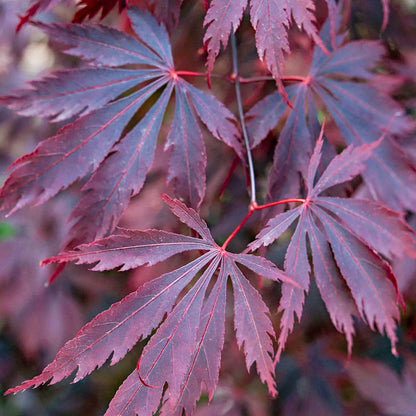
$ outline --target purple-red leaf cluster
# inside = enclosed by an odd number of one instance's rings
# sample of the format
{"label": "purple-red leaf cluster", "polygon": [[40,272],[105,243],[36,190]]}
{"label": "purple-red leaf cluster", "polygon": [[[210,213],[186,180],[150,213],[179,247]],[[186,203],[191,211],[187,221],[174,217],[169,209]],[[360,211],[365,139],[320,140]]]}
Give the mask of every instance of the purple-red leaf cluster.
{"label": "purple-red leaf cluster", "polygon": [[[55,72],[40,81],[33,81],[30,89],[18,91],[2,99],[2,103],[24,115],[45,117],[57,122],[76,116],[76,120],[63,128],[54,136],[40,143],[33,152],[22,157],[13,164],[11,173],[0,192],[1,208],[11,213],[26,205],[42,203],[77,180],[93,173],[83,189],[84,196],[71,214],[74,224],[67,238],[67,245],[71,247],[94,240],[113,230],[132,197],[140,192],[153,161],[158,138],[168,103],[174,92],[175,96],[174,116],[166,145],[171,154],[167,180],[172,182],[176,195],[194,208],[198,208],[205,193],[206,151],[198,121],[198,117],[216,138],[223,141],[241,155],[242,149],[232,113],[212,96],[197,89],[176,75],[168,35],[163,25],[159,25],[152,16],[137,9],[129,9],[129,16],[137,38],[116,30],[98,25],[59,24],[37,25],[68,53],[90,62],[86,68]],[[160,96],[139,121],[136,114],[156,93]]]}
{"label": "purple-red leaf cluster", "polygon": [[279,341],[278,357],[284,348],[288,335],[293,329],[295,317],[301,318],[305,294],[309,289],[310,268],[307,247],[309,242],[312,253],[313,269],[316,283],[335,327],[346,335],[350,355],[352,346],[352,337],[354,333],[353,316],[360,316],[370,327],[388,335],[392,344],[392,352],[396,351],[396,321],[399,317],[397,282],[390,266],[380,254],[390,259],[394,256],[401,256],[405,253],[410,256],[416,256],[414,236],[401,215],[374,202],[366,200],[319,196],[326,189],[350,180],[365,169],[366,162],[381,144],[377,142],[356,147],[350,146],[332,160],[321,175],[317,175],[324,141],[321,133],[311,157],[306,177],[307,193],[305,201],[302,205],[273,217],[250,245],[251,250],[274,243],[297,219],[297,224],[286,253],[285,264],[286,273],[299,283],[300,288],[283,284],[282,293],[279,310],[283,311]]}
{"label": "purple-red leaf cluster", "polygon": [[[82,379],[96,368],[102,366],[111,354],[111,364],[118,362],[139,340],[147,338],[154,329],[158,328],[143,350],[137,367],[121,386],[110,405],[106,415],[151,415],[155,413],[164,394],[162,414],[181,415],[183,408],[190,415],[204,387],[212,397],[217,384],[224,338],[225,305],[228,279],[231,280],[234,296],[234,323],[238,345],[245,353],[247,370],[255,363],[262,382],[266,383],[271,394],[277,394],[274,380],[273,347],[274,331],[269,316],[269,311],[257,290],[250,284],[238,265],[242,265],[255,273],[275,281],[284,281],[288,286],[293,281],[266,259],[248,254],[233,254],[225,251],[215,243],[205,223],[196,212],[178,201],[165,197],[166,202],[176,216],[198,234],[201,238],[189,237],[157,230],[139,231],[121,230],[121,234],[109,237],[87,244],[48,260],[44,263],[75,261],[79,263],[96,264],[94,270],[105,270],[120,267],[124,270],[142,265],[150,265],[164,260],[176,254],[195,250],[203,253],[184,266],[150,281],[96,317],[81,329],[77,336],[66,343],[52,363],[47,366],[41,374],[8,391],[13,393],[48,382],[55,383],[69,376],[76,370],[74,382]],[[178,297],[187,288],[187,293],[177,302]]]}
{"label": "purple-red leaf cluster", "polygon": [[[322,102],[331,115],[347,145],[358,146],[375,142],[382,136],[387,136],[374,151],[374,156],[367,161],[368,169],[362,174],[373,198],[384,203],[395,211],[413,210],[416,205],[416,170],[404,151],[395,140],[393,136],[405,136],[413,130],[415,124],[404,115],[404,111],[393,99],[379,91],[374,86],[367,84],[375,77],[371,71],[384,54],[384,49],[378,41],[355,41],[343,44],[345,35],[337,35],[335,46],[331,41],[331,26],[328,20],[319,34],[330,52],[327,56],[320,48],[316,46],[309,74],[300,82],[290,86],[286,90],[293,107],[286,121],[275,149],[273,167],[269,177],[268,196],[270,200],[279,200],[298,194],[300,187],[299,175],[306,179],[308,162],[314,146],[314,141],[320,130],[318,118],[319,109],[318,100]],[[286,105],[284,98],[277,92],[266,97],[251,108],[247,114],[249,119],[248,128],[252,146],[257,146],[277,124],[285,113]],[[335,154],[331,146],[324,144],[324,159],[331,159]]]}

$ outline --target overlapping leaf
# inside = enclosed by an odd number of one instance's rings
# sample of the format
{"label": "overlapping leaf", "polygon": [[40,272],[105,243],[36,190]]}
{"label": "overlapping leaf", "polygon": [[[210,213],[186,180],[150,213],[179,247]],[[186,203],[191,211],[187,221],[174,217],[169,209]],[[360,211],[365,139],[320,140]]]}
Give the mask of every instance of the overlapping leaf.
{"label": "overlapping leaf", "polygon": [[[397,284],[390,266],[378,253],[390,258],[394,255],[416,255],[414,236],[401,215],[371,201],[363,200],[319,196],[322,192],[331,187],[349,180],[364,170],[365,164],[380,143],[368,144],[357,147],[350,146],[332,160],[319,178],[315,181],[320,163],[323,143],[322,133],[317,142],[309,164],[306,180],[308,191],[305,201],[302,205],[273,217],[250,246],[253,251],[263,245],[268,245],[277,239],[298,219],[297,225],[286,254],[285,271],[297,281],[301,288],[284,284],[279,310],[283,311],[278,356],[282,351],[288,335],[293,329],[295,315],[300,319],[302,312],[305,292],[308,292],[310,268],[307,251],[307,239],[311,247],[315,279],[335,327],[346,334],[349,352],[351,349],[354,330],[352,316],[358,314],[367,321],[370,327],[386,333],[391,340],[393,353],[397,338],[395,332],[395,322],[398,318],[397,297]],[[346,285],[351,293],[351,296],[346,289]]]}
{"label": "overlapping leaf", "polygon": [[[38,25],[68,53],[90,61],[90,68],[54,72],[43,80],[33,82],[30,90],[20,90],[1,101],[23,115],[35,115],[59,121],[78,116],[76,120],[59,131],[56,135],[39,144],[35,151],[22,157],[12,166],[13,170],[1,191],[1,208],[12,212],[26,205],[42,203],[77,180],[93,172],[93,176],[84,187],[85,195],[71,215],[76,220],[67,241],[72,246],[101,237],[109,230],[113,229],[131,197],[139,192],[152,165],[158,137],[166,108],[174,90],[176,98],[175,112],[167,143],[172,154],[168,179],[173,182],[176,192],[188,205],[198,208],[204,195],[206,154],[202,136],[195,112],[216,138],[223,141],[241,154],[238,131],[233,121],[233,115],[213,97],[195,88],[176,75],[168,36],[164,27],[159,25],[151,15],[131,8],[129,14],[137,39],[116,30],[101,26],[72,24]],[[137,120],[136,114],[156,93],[161,95],[141,120]]]}
{"label": "overlapping leaf", "polygon": [[[320,48],[316,47],[310,72],[304,81],[287,88],[288,97],[292,100],[293,107],[282,131],[275,151],[273,168],[269,180],[269,199],[274,200],[286,198],[298,193],[299,187],[299,176],[305,177],[305,160],[309,160],[313,147],[313,138],[318,136],[319,124],[317,119],[318,109],[315,99],[319,97],[329,111],[347,144],[359,145],[373,143],[383,135],[388,134],[384,141],[375,149],[373,157],[367,161],[368,169],[362,174],[374,198],[381,201],[396,211],[413,210],[416,205],[416,172],[415,168],[392,136],[404,136],[412,130],[413,125],[404,115],[403,109],[392,99],[363,81],[370,80],[374,76],[370,71],[383,54],[383,46],[377,41],[358,41],[342,44],[345,36],[337,35],[334,47],[331,41],[329,21],[320,32],[327,49],[331,52],[330,56],[325,55]],[[259,144],[276,125],[282,117],[285,110],[285,103],[280,94],[276,92],[256,104],[247,114],[249,118],[248,127],[253,147]],[[333,155],[330,146],[326,146],[324,157],[330,159]]]}
{"label": "overlapping leaf", "polygon": [[[97,263],[93,270],[104,270],[120,267],[124,270],[141,265],[154,264],[184,251],[197,250],[204,253],[181,268],[165,274],[146,284],[96,317],[82,329],[75,338],[66,343],[55,359],[41,374],[9,391],[13,393],[48,382],[55,383],[69,376],[75,371],[75,381],[80,380],[112,356],[111,364],[117,363],[140,339],[148,337],[155,328],[159,327],[144,349],[136,369],[124,382],[111,403],[106,415],[151,415],[156,412],[164,392],[163,415],[181,415],[184,408],[188,415],[194,408],[202,388],[206,386],[211,398],[217,384],[224,337],[224,324],[227,281],[230,276],[234,294],[235,325],[238,345],[244,349],[248,369],[255,363],[261,379],[268,387],[271,394],[276,394],[272,356],[274,331],[268,315],[268,309],[258,293],[241,272],[237,262],[258,274],[275,281],[284,281],[289,286],[293,281],[266,259],[248,254],[233,254],[225,251],[215,243],[204,221],[200,219],[197,213],[180,202],[166,197],[166,202],[177,217],[199,234],[201,238],[189,237],[157,230],[139,231],[122,230],[121,234],[105,238],[62,254],[45,262],[64,262],[73,261],[90,264]],[[193,285],[175,306],[178,296],[191,284]],[[214,280],[214,284],[208,293],[209,283]]]}
{"label": "overlapping leaf", "polygon": [[78,23],[83,21],[87,18],[92,18],[100,13],[100,17],[103,18],[115,8],[120,12],[127,7],[139,7],[143,10],[148,10],[156,17],[158,21],[163,23],[170,32],[176,25],[179,19],[180,9],[183,0],[109,0],[81,0],[78,4],[79,9],[74,16],[73,22]]}
{"label": "overlapping leaf", "polygon": [[23,16],[20,17],[20,21],[16,29],[16,30],[20,30],[22,26],[28,22],[32,17],[38,13],[51,8],[61,1],[62,0],[32,0],[31,5]]}
{"label": "overlapping leaf", "polygon": [[[292,20],[310,36],[321,48],[325,49],[323,42],[319,37],[315,25],[315,18],[314,14],[315,6],[312,0],[268,0],[264,1],[256,0],[250,0],[250,15],[251,23],[256,32],[256,44],[259,58],[264,61],[278,84],[280,92],[284,94],[283,85],[280,80],[284,63],[284,53],[289,51],[287,29]],[[247,0],[212,0],[204,21],[207,28],[203,41],[207,43],[208,55],[207,65],[209,71],[212,71],[215,60],[219,53],[221,46],[226,47],[231,32],[235,32],[239,26],[248,2]],[[335,1],[327,0],[332,22],[334,22]]]}
{"label": "overlapping leaf", "polygon": [[136,5],[136,1],[134,0],[131,2],[128,0],[81,0],[78,5],[80,8],[76,13],[73,19],[73,22],[79,23],[88,18],[92,18],[100,13],[101,13],[101,18],[103,18],[110,13],[110,11],[117,7],[120,13],[128,4],[133,3],[132,5]]}

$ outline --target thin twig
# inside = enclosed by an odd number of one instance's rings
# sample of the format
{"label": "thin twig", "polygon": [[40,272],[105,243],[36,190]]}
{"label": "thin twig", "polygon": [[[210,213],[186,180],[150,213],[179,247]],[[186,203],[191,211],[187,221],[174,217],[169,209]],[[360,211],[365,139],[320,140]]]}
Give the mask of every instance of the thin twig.
{"label": "thin twig", "polygon": [[238,109],[241,126],[245,145],[247,153],[247,159],[249,168],[250,184],[251,203],[254,204],[256,203],[256,192],[255,177],[254,168],[250,146],[248,135],[246,127],[243,108],[242,103],[240,85],[238,65],[237,49],[236,42],[236,37],[233,31],[231,37],[232,54],[233,66],[233,77],[235,80],[235,89]]}
{"label": "thin twig", "polygon": [[[249,211],[245,218],[241,222],[225,241],[221,248],[225,250],[228,245],[238,232],[248,220],[252,215],[255,211],[259,211],[273,207],[279,205],[291,203],[301,203],[303,204],[307,201],[304,199],[295,198],[291,199],[286,199],[258,206],[256,202],[252,202],[249,206]],[[243,253],[244,253],[248,250],[246,249]]]}

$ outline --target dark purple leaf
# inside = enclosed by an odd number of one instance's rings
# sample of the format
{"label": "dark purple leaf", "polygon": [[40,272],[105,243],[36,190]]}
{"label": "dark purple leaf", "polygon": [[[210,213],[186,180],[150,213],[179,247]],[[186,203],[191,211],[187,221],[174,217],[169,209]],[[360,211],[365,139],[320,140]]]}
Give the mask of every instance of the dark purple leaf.
{"label": "dark purple leaf", "polygon": [[[76,261],[80,263],[97,263],[95,270],[105,270],[122,266],[122,270],[143,265],[151,265],[188,250],[197,250],[206,252],[188,264],[151,281],[103,312],[82,328],[76,337],[65,344],[53,362],[39,375],[7,392],[14,393],[49,382],[53,384],[69,376],[76,370],[75,381],[79,380],[101,365],[112,355],[111,364],[117,363],[140,339],[147,337],[160,323],[159,327],[146,345],[135,370],[121,386],[110,404],[107,415],[154,415],[164,394],[161,415],[181,415],[183,409],[188,412],[193,410],[203,388],[207,389],[211,398],[217,385],[224,337],[225,303],[228,276],[230,276],[234,292],[235,324],[239,348],[244,345],[247,369],[255,362],[261,380],[268,385],[270,393],[275,395],[274,366],[272,358],[274,331],[268,315],[268,308],[237,266],[237,262],[262,275],[275,280],[284,280],[289,287],[291,280],[268,261],[252,255],[228,253],[215,243],[205,223],[193,209],[176,200],[164,197],[172,211],[179,219],[201,235],[201,239],[155,230],[144,231],[122,230],[122,234],[105,238],[50,259],[44,263]],[[206,293],[213,279],[217,280],[206,297]],[[175,305],[176,300],[184,290],[188,290]]]}
{"label": "dark purple leaf", "polygon": [[355,199],[321,197],[319,194],[328,187],[350,179],[365,169],[365,163],[378,143],[348,148],[332,160],[313,186],[314,180],[320,161],[323,144],[323,134],[317,142],[311,158],[307,176],[308,194],[303,205],[273,217],[249,247],[253,250],[273,242],[299,217],[298,223],[287,251],[285,263],[286,273],[300,285],[302,289],[284,283],[282,289],[282,297],[279,308],[283,312],[277,357],[279,357],[289,333],[293,329],[295,313],[300,320],[304,299],[304,290],[308,291],[309,277],[309,263],[307,255],[306,235],[311,245],[315,276],[318,287],[336,328],[346,334],[349,351],[351,351],[353,328],[352,317],[355,311],[345,291],[343,279],[349,287],[359,313],[372,329],[376,327],[382,334],[385,330],[392,343],[392,351],[395,352],[396,336],[395,332],[396,322],[399,316],[397,304],[398,296],[396,280],[388,263],[381,258],[375,250],[389,257],[396,252],[404,251],[414,256],[414,237],[400,214],[387,209],[373,202]]}
{"label": "dark purple leaf", "polygon": [[[12,165],[13,170],[0,192],[2,209],[13,212],[26,205],[42,203],[77,180],[94,173],[83,190],[85,194],[71,215],[76,221],[67,238],[68,248],[102,237],[113,230],[132,197],[140,192],[151,167],[162,121],[173,89],[176,95],[175,116],[168,136],[167,147],[171,147],[171,159],[168,179],[173,182],[177,195],[190,205],[198,209],[205,192],[205,148],[193,106],[200,117],[214,136],[233,148],[239,155],[243,154],[233,115],[213,97],[198,90],[179,78],[174,72],[172,53],[167,32],[149,13],[143,13],[136,9],[129,9],[129,15],[137,38],[104,26],[68,24],[37,24],[68,53],[90,61],[91,68],[56,72],[40,81],[32,82],[30,90],[19,90],[2,99],[3,103],[25,115],[34,115],[51,118],[56,122],[74,116],[79,117],[53,137],[41,143],[34,152],[24,156]],[[141,120],[137,120],[137,111],[164,87],[162,95]],[[103,65],[118,68],[102,68]]]}
{"label": "dark purple leaf", "polygon": [[176,97],[175,112],[171,130],[168,136],[165,148],[171,151],[169,168],[168,181],[173,183],[176,195],[182,197],[187,205],[198,208],[205,193],[205,183],[206,151],[201,132],[192,111],[188,97],[183,90],[178,87],[175,90]]}
{"label": "dark purple leaf", "polygon": [[[368,168],[363,176],[374,198],[383,202],[396,211],[413,210],[416,205],[416,170],[404,152],[391,136],[406,136],[415,126],[404,114],[403,108],[391,98],[367,83],[357,82],[356,78],[368,81],[374,80],[374,73],[370,72],[382,57],[383,49],[379,42],[363,41],[354,41],[341,46],[345,37],[341,35],[336,37],[335,43],[331,42],[330,26],[328,21],[321,30],[321,36],[331,54],[326,56],[318,46],[315,50],[311,70],[303,83],[289,87],[301,91],[306,90],[298,98],[282,132],[275,151],[274,166],[269,186],[270,200],[277,200],[297,193],[297,173],[305,174],[304,169],[306,165],[301,156],[309,152],[308,134],[316,138],[316,129],[312,130],[311,119],[315,119],[317,111],[313,96],[318,97],[325,104],[347,144],[356,146],[374,143],[383,136],[387,136],[376,149],[372,158],[367,161]],[[275,94],[260,101],[247,115],[254,116],[249,122],[255,143],[259,142],[277,123],[282,113],[283,100]],[[296,147],[296,158],[290,158],[288,151],[291,142],[287,140],[288,131],[294,131],[294,127],[298,129],[297,134],[304,139]],[[302,119],[309,116],[309,125]],[[291,114],[302,115],[299,120]],[[340,26],[340,15],[336,20]],[[290,180],[286,181],[286,175]]]}
{"label": "dark purple leaf", "polygon": [[278,360],[284,348],[288,336],[293,330],[296,315],[299,321],[301,319],[305,295],[309,288],[309,277],[310,269],[306,246],[306,233],[307,229],[306,218],[307,214],[302,206],[299,217],[299,221],[291,241],[287,250],[285,261],[285,272],[297,282],[300,287],[296,287],[284,283],[282,286],[282,296],[279,305],[278,312],[283,311],[280,323],[280,331],[278,342],[278,349],[276,355]]}
{"label": "dark purple leaf", "polygon": [[212,260],[213,255],[209,253],[179,269],[153,280],[129,295],[119,302],[114,304],[107,310],[98,315],[89,323],[83,327],[76,337],[66,343],[52,363],[48,365],[40,375],[22,384],[10,392],[14,392],[31,387],[36,387],[49,381],[53,384],[69,376],[76,370],[75,382],[90,374],[96,367],[101,367],[112,353],[111,365],[117,363],[136,344],[139,339],[148,337],[152,330],[159,325],[165,314],[169,312],[174,304],[178,295],[190,282],[202,267]]}
{"label": "dark purple leaf", "polygon": [[269,312],[267,307],[262,300],[259,294],[249,283],[235,264],[228,262],[227,265],[229,274],[233,283],[234,299],[234,319],[238,346],[241,348],[244,344],[244,349],[247,368],[249,370],[252,364],[256,361],[256,367],[261,379],[263,383],[267,383],[270,394],[274,396],[278,393],[275,386],[274,373],[274,366],[272,358],[273,350],[272,339],[276,337],[271,323],[267,313]]}
{"label": "dark purple leaf", "polygon": [[28,204],[41,203],[49,199],[63,189],[69,186],[76,180],[96,169],[118,139],[123,129],[137,110],[161,85],[161,81],[155,81],[154,83],[131,95],[94,111],[60,130],[57,135],[40,143],[35,151],[18,159],[13,165],[14,169],[1,190],[0,195],[2,202],[1,209],[13,212]]}
{"label": "dark purple leaf", "polygon": [[175,402],[169,403],[170,407],[164,407],[162,414],[182,416],[182,409],[184,409],[186,414],[191,414],[195,411],[196,400],[199,396],[202,386],[206,386],[209,396],[210,401],[218,383],[221,358],[221,353],[224,342],[224,321],[226,301],[226,288],[227,276],[222,263],[216,283],[202,309],[195,352],[181,388],[181,392]]}
{"label": "dark purple leaf", "polygon": [[334,260],[326,239],[317,226],[313,222],[312,216],[308,214],[308,232],[310,245],[312,250],[314,275],[316,283],[334,325],[338,331],[345,333],[348,345],[348,354],[351,355],[354,331],[354,327],[353,316],[358,316],[358,312],[350,296],[347,291],[338,268]]}
{"label": "dark purple leaf", "polygon": [[380,333],[386,332],[392,343],[392,352],[396,353],[395,345],[397,340],[396,331],[396,322],[399,318],[399,313],[397,305],[397,297],[393,283],[397,285],[393,274],[389,265],[371,249],[347,231],[338,223],[322,211],[317,211],[314,207],[314,213],[318,213],[319,217],[323,224],[325,232],[333,250],[335,259],[340,270],[350,289],[362,318],[367,321],[373,331],[376,326]]}
{"label": "dark purple leaf", "polygon": [[204,41],[207,45],[208,56],[207,63],[209,73],[213,70],[214,62],[220,51],[221,45],[225,50],[231,32],[235,33],[240,24],[245,9],[247,5],[247,0],[212,0],[204,21],[204,26],[207,26],[206,32],[204,37]]}
{"label": "dark purple leaf", "polygon": [[[311,0],[288,0],[283,2],[278,0],[250,0],[250,15],[251,23],[256,33],[256,45],[259,58],[263,61],[276,80],[280,93],[286,97],[281,79],[284,62],[284,54],[289,52],[287,29],[293,20],[299,28],[304,30],[321,48],[325,49],[325,45],[319,37],[316,29],[314,12],[315,6]],[[221,47],[225,48],[228,43],[228,39],[231,33],[236,31],[239,26],[248,2],[247,0],[212,0],[203,24],[208,27],[203,40],[207,45],[208,55],[207,64],[209,73],[211,72]],[[334,13],[335,7],[334,0],[327,0],[333,25],[335,20]]]}
{"label": "dark purple leaf", "polygon": [[[93,176],[83,188],[86,193],[71,214],[71,219],[79,218],[68,233],[68,246],[73,247],[87,241],[92,241],[103,236],[109,230],[113,230],[117,224],[120,217],[126,208],[131,197],[138,194],[142,188],[145,181],[146,175],[152,165],[158,137],[165,110],[172,91],[172,86],[167,86],[158,101],[146,114],[144,118],[113,148],[114,153],[107,157],[95,172]],[[115,172],[113,166],[118,166],[119,170]]]}
{"label": "dark purple leaf", "polygon": [[57,257],[45,261],[44,264],[55,262],[75,262],[78,264],[89,264],[98,263],[92,270],[102,271],[120,267],[122,271],[137,267],[141,265],[151,265],[164,260],[176,254],[191,250],[210,250],[213,245],[202,240],[195,238],[158,230],[149,230],[145,231],[121,229],[122,234],[112,236],[95,241],[92,243],[78,246],[76,250],[62,253]]}

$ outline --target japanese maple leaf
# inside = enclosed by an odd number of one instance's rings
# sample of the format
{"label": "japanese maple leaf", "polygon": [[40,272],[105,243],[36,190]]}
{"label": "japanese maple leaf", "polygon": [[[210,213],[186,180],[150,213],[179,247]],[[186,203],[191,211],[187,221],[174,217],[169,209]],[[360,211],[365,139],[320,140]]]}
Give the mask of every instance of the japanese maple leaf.
{"label": "japanese maple leaf", "polygon": [[301,288],[283,284],[279,310],[283,311],[277,356],[279,356],[294,325],[294,316],[301,318],[305,294],[309,288],[309,278],[310,268],[307,249],[307,238],[311,247],[315,280],[333,323],[338,330],[345,333],[350,354],[354,332],[352,316],[359,314],[371,327],[387,334],[391,341],[393,354],[395,351],[396,336],[395,329],[399,313],[397,305],[398,290],[396,280],[390,266],[379,254],[391,259],[393,255],[407,254],[415,257],[415,241],[411,231],[401,215],[369,200],[353,199],[320,196],[322,192],[333,186],[349,180],[363,171],[367,161],[380,143],[367,144],[356,147],[350,146],[332,160],[319,178],[315,181],[321,158],[323,139],[321,132],[310,161],[306,177],[307,195],[303,204],[272,218],[250,246],[251,250],[270,244],[280,237],[294,221],[299,220],[287,250],[285,261],[285,271],[300,284]]}
{"label": "japanese maple leaf", "polygon": [[[141,2],[143,3],[142,8],[150,11],[156,18],[160,22],[164,23],[169,32],[171,33],[173,29],[178,23],[180,14],[180,10],[183,0],[145,0]],[[140,1],[142,0],[135,0]]]}
{"label": "japanese maple leaf", "polygon": [[[239,264],[262,276],[277,281],[283,281],[290,285],[291,279],[266,259],[248,254],[235,254],[227,252],[215,243],[206,224],[193,209],[188,208],[181,202],[165,197],[166,202],[174,214],[202,238],[197,238],[156,230],[139,231],[135,230],[121,230],[121,234],[112,236],[84,245],[44,262],[58,262],[97,263],[92,270],[106,270],[118,267],[125,270],[142,265],[151,265],[164,260],[176,254],[198,249],[202,254],[181,268],[165,274],[147,283],[99,315],[81,329],[77,336],[65,344],[55,359],[41,374],[8,391],[13,393],[45,383],[50,379],[52,384],[69,376],[76,370],[75,381],[80,380],[112,356],[111,364],[118,362],[140,339],[148,337],[154,329],[158,328],[145,347],[139,361],[138,366],[124,382],[111,402],[106,415],[153,415],[158,409],[166,382],[168,386],[165,392],[161,415],[182,415],[183,408],[187,415],[191,413],[204,385],[211,398],[217,384],[224,337],[224,326],[227,280],[231,280],[234,296],[234,322],[239,348],[243,346],[248,370],[255,361],[262,382],[266,383],[271,394],[276,395],[275,382],[273,378],[274,368],[272,359],[274,331],[268,315],[268,309],[258,293],[241,272]],[[176,299],[185,289],[189,290],[175,306]]]}
{"label": "japanese maple leaf", "polygon": [[22,16],[20,16],[20,20],[16,28],[16,32],[20,30],[22,26],[32,19],[36,14],[50,9],[63,0],[32,0],[32,5],[27,9],[26,13]]}
{"label": "japanese maple leaf", "polygon": [[354,360],[349,366],[347,371],[358,391],[364,398],[374,403],[383,415],[411,416],[415,413],[416,405],[416,361],[413,355],[406,355],[404,361],[404,365],[400,375],[382,363],[370,360]]}
{"label": "japanese maple leaf", "polygon": [[130,2],[127,0],[81,0],[78,5],[80,8],[74,16],[73,21],[75,23],[79,23],[83,21],[87,18],[92,18],[97,15],[101,12],[101,18],[103,18],[111,12],[114,8],[118,7],[119,14]]}
{"label": "japanese maple leaf", "polygon": [[[176,74],[167,31],[148,13],[143,13],[137,9],[130,9],[128,13],[137,37],[132,37],[117,30],[97,25],[59,24],[38,24],[51,38],[63,45],[66,53],[90,60],[90,67],[55,72],[42,80],[32,82],[31,89],[17,91],[11,96],[3,98],[2,102],[23,115],[47,117],[57,122],[77,115],[77,120],[63,128],[54,136],[40,143],[33,152],[22,157],[12,165],[13,170],[0,192],[1,209],[13,212],[26,205],[42,203],[77,180],[93,172],[92,176],[84,187],[85,194],[71,215],[76,221],[69,234],[68,241],[71,247],[101,237],[114,228],[132,196],[139,192],[152,165],[158,137],[166,108],[173,92],[175,92],[175,107],[172,125],[165,144],[171,155],[167,179],[173,183],[177,195],[193,208],[198,208],[205,193],[206,151],[196,114],[216,138],[225,142],[241,155],[242,151],[233,115],[215,98],[197,89]],[[144,117],[137,120],[136,113],[145,103],[148,109]],[[159,96],[153,106],[148,107],[148,100],[158,92]]]}
{"label": "japanese maple leaf", "polygon": [[[107,16],[116,7],[119,13],[126,8],[131,7],[139,7],[143,10],[148,10],[159,20],[157,21],[164,23],[169,31],[177,24],[179,17],[182,0],[94,0],[80,0],[77,5],[79,7],[72,20],[75,23],[81,23],[87,18],[91,19],[99,14],[101,19]],[[17,31],[37,14],[45,10],[50,9],[57,4],[66,0],[41,0],[33,1],[32,5],[20,19]]]}
{"label": "japanese maple leaf", "polygon": [[[355,41],[343,44],[345,35],[337,35],[334,47],[332,47],[329,21],[324,26],[320,35],[331,54],[326,56],[319,47],[315,49],[312,65],[308,75],[302,82],[289,86],[286,90],[293,107],[280,134],[279,140],[275,149],[273,166],[269,179],[269,200],[277,200],[287,198],[299,192],[299,176],[306,178],[308,162],[314,146],[314,141],[320,129],[317,115],[319,108],[315,101],[317,97],[326,106],[347,144],[361,145],[375,142],[383,135],[388,135],[375,150],[372,158],[367,161],[368,168],[363,174],[364,179],[375,199],[383,202],[396,211],[413,210],[416,205],[416,169],[392,136],[404,136],[413,130],[414,125],[404,114],[403,109],[391,98],[378,91],[366,82],[375,76],[370,71],[382,57],[384,49],[379,41]],[[258,103],[247,113],[249,134],[253,147],[259,144],[278,123],[288,106],[280,94],[277,92],[268,96]],[[326,143],[324,149],[324,159],[331,159],[335,154],[331,146]],[[340,24],[340,15],[336,23]]]}
{"label": "japanese maple leaf", "polygon": [[[287,29],[292,20],[310,36],[322,49],[327,50],[318,35],[314,17],[315,6],[313,0],[250,0],[250,15],[251,23],[255,31],[257,51],[260,59],[264,61],[276,80],[280,92],[284,94],[283,84],[280,80],[284,61],[284,53],[289,51]],[[248,2],[247,0],[212,0],[203,24],[208,27],[203,40],[207,43],[208,57],[207,62],[208,72],[212,71],[215,60],[219,53],[221,46],[226,47],[231,32],[235,33],[239,26]],[[335,0],[326,0],[330,13],[331,19],[334,23]]]}
{"label": "japanese maple leaf", "polygon": [[88,18],[92,18],[100,13],[101,13],[100,17],[103,18],[110,13],[113,9],[117,8],[119,13],[126,8],[131,7],[139,7],[143,10],[148,10],[157,20],[165,25],[169,31],[177,24],[179,17],[181,4],[183,0],[165,0],[161,1],[157,0],[81,0],[78,4],[79,9],[74,16],[72,21],[75,23],[79,23]]}

